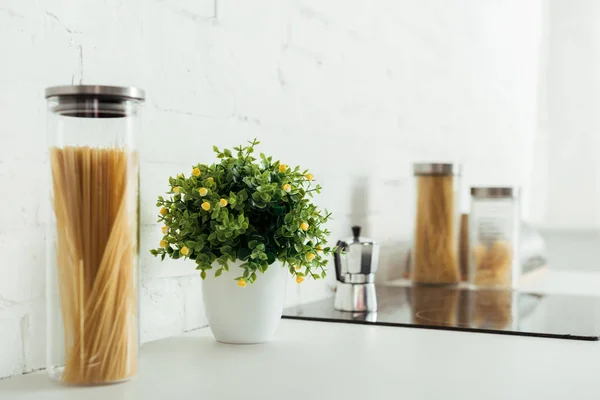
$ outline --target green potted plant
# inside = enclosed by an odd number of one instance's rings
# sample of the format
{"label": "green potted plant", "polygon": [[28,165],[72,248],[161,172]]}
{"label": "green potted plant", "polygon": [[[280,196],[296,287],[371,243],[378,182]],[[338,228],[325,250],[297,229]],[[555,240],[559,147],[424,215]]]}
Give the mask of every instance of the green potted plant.
{"label": "green potted plant", "polygon": [[319,210],[311,200],[315,193],[320,193],[321,187],[314,184],[313,175],[296,167],[292,168],[261,153],[258,159],[254,157],[255,147],[260,143],[255,139],[247,145],[221,150],[213,147],[220,161],[211,165],[199,164],[193,166],[189,177],[182,174],[169,178],[170,189],[167,197],[160,196],[157,203],[163,236],[159,248],[151,250],[152,254],[162,258],[193,260],[203,280],[203,300],[210,328],[217,340],[230,343],[258,343],[268,341],[272,336],[280,320],[285,299],[286,275],[292,275],[298,284],[308,278],[321,279],[326,276],[325,266],[334,250],[326,244],[329,232],[324,226],[330,217],[330,212]]}

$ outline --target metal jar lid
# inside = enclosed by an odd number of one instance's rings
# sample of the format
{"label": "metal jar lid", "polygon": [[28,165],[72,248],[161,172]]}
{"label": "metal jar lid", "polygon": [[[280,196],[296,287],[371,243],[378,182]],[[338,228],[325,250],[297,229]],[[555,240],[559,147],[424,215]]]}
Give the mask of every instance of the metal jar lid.
{"label": "metal jar lid", "polygon": [[54,113],[64,116],[80,118],[119,118],[131,116],[133,112],[130,102],[135,102],[139,103],[143,102],[145,98],[145,94],[144,90],[134,87],[103,86],[97,85],[73,85],[69,86],[62,86],[50,87],[45,90],[45,95],[46,99],[53,99],[50,110]]}
{"label": "metal jar lid", "polygon": [[145,93],[142,89],[134,87],[105,86],[99,85],[67,85],[65,86],[58,86],[50,87],[45,89],[45,98],[56,97],[62,97],[66,96],[71,97],[82,97],[86,98],[93,97],[103,99],[141,100],[141,101],[145,100]]}
{"label": "metal jar lid", "polygon": [[461,165],[453,163],[413,163],[413,171],[414,175],[419,176],[450,176],[452,175],[459,176],[461,172]]}
{"label": "metal jar lid", "polygon": [[479,198],[515,198],[519,197],[520,192],[519,188],[511,187],[471,187],[470,192],[472,197]]}

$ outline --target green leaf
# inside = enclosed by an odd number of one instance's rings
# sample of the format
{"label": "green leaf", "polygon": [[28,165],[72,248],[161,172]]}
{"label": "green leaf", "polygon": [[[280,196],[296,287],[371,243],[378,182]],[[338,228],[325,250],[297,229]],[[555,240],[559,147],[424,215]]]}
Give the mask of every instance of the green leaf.
{"label": "green leaf", "polygon": [[219,249],[222,255],[228,255],[232,253],[233,249],[232,247],[227,245],[228,246],[223,246]]}
{"label": "green leaf", "polygon": [[268,269],[269,265],[266,261],[262,261],[259,266],[259,270],[263,273]]}
{"label": "green leaf", "polygon": [[223,268],[219,268],[215,273],[215,277],[217,277],[221,276],[223,272]]}
{"label": "green leaf", "polygon": [[265,202],[269,202],[271,200],[271,196],[267,193],[261,193],[260,198]]}
{"label": "green leaf", "polygon": [[252,241],[248,242],[248,246],[250,249],[254,249],[258,245],[258,241],[256,240],[250,240]]}

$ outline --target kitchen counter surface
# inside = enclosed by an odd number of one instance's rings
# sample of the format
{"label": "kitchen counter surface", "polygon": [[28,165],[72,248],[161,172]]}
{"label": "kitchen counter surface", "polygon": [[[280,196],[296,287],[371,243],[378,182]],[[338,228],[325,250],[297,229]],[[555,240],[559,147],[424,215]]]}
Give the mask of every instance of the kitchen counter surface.
{"label": "kitchen counter surface", "polygon": [[[214,340],[208,328],[179,336],[142,345],[140,373],[135,380],[122,384],[90,388],[67,388],[50,383],[44,371],[0,381],[0,399],[84,399],[88,400],[113,399],[263,399],[267,400],[318,399],[380,399],[393,398],[426,400],[431,399],[556,399],[575,398],[579,400],[600,399],[600,343],[407,328],[385,327],[283,320],[274,341],[266,344],[238,346],[221,344]],[[558,275],[554,282],[551,274],[542,272],[541,281],[554,292],[573,292],[574,288],[560,287],[559,281],[566,277]],[[600,274],[588,274],[572,280],[584,279],[588,283],[595,281],[600,294]]]}

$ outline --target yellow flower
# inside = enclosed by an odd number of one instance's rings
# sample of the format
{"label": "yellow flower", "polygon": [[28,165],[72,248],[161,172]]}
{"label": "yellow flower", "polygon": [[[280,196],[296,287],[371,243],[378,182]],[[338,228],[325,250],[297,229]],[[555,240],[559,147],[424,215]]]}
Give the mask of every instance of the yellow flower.
{"label": "yellow flower", "polygon": [[286,192],[291,192],[291,185],[289,184],[284,184],[282,187],[282,189]]}
{"label": "yellow flower", "polygon": [[226,207],[228,205],[228,201],[225,199],[220,199],[219,203],[221,207]]}
{"label": "yellow flower", "polygon": [[161,230],[163,234],[167,234],[169,229],[167,226],[163,226],[161,229]]}
{"label": "yellow flower", "polygon": [[192,172],[193,175],[197,177],[201,174],[201,172],[199,168],[194,168]]}
{"label": "yellow flower", "polygon": [[201,196],[205,196],[208,192],[208,190],[206,188],[202,187],[201,188],[200,187],[198,191],[200,195]]}
{"label": "yellow flower", "polygon": [[178,176],[178,177],[183,178],[184,176],[184,174],[183,173],[179,173]]}
{"label": "yellow flower", "polygon": [[300,276],[296,276],[296,282],[299,284],[303,282],[304,281],[304,277]]}
{"label": "yellow flower", "polygon": [[185,256],[189,255],[190,251],[188,247],[187,246],[183,246],[180,250],[180,253]]}
{"label": "yellow flower", "polygon": [[308,254],[307,255],[307,259],[310,263],[315,257],[315,254],[311,253],[310,253]]}
{"label": "yellow flower", "polygon": [[173,192],[178,193],[180,193],[180,188],[178,187],[174,187],[173,190]]}
{"label": "yellow flower", "polygon": [[303,231],[307,231],[309,228],[309,224],[305,222],[303,222],[300,226],[300,227]]}
{"label": "yellow flower", "polygon": [[207,181],[211,183],[211,184],[214,183],[214,179],[212,177],[208,177],[210,178],[207,178]]}
{"label": "yellow flower", "polygon": [[211,206],[209,202],[203,202],[201,206],[203,210],[208,211],[211,209]]}
{"label": "yellow flower", "polygon": [[160,247],[165,248],[166,248],[170,245],[169,244],[166,240],[161,240],[160,243]]}
{"label": "yellow flower", "polygon": [[308,174],[305,175],[305,177],[308,181],[312,181],[313,179],[313,174],[308,173]]}
{"label": "yellow flower", "polygon": [[237,285],[240,287],[246,287],[246,280],[242,278],[237,281]]}
{"label": "yellow flower", "polygon": [[168,214],[168,210],[164,207],[162,207],[160,211],[160,214],[164,216],[167,214]]}
{"label": "yellow flower", "polygon": [[302,266],[299,265],[295,266],[296,271],[297,270],[300,270],[302,268],[300,267]]}
{"label": "yellow flower", "polygon": [[288,168],[286,164],[280,164],[279,167],[279,171],[280,173],[284,173],[286,172]]}
{"label": "yellow flower", "polygon": [[324,248],[320,245],[317,245],[316,248],[317,251],[322,251],[323,249]]}

